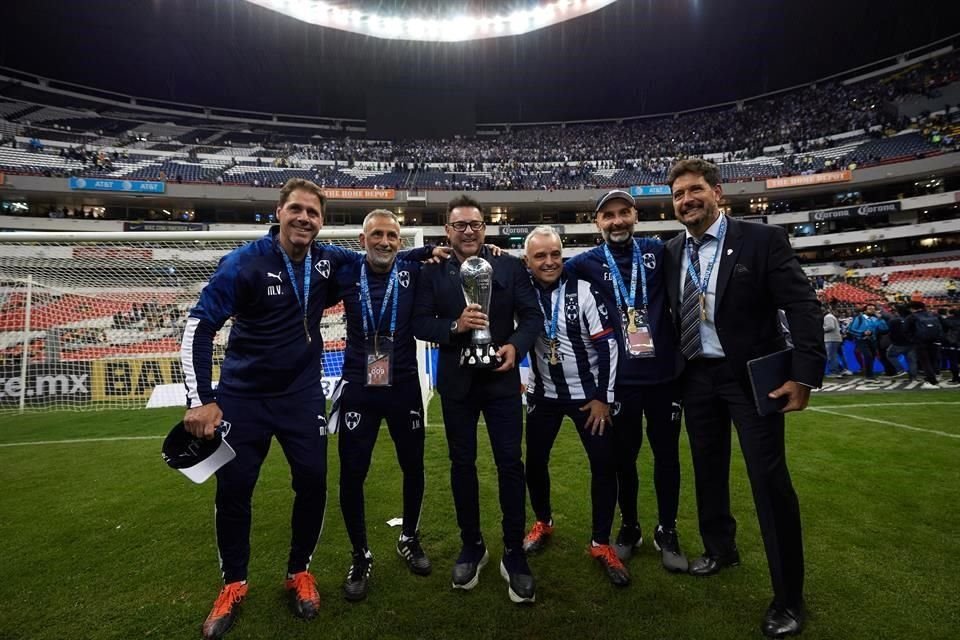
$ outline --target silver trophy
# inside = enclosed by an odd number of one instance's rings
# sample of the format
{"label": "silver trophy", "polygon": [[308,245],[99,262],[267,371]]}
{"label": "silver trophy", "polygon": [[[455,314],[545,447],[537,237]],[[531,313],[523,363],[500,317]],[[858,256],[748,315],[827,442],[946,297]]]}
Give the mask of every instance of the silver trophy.
{"label": "silver trophy", "polygon": [[[475,256],[466,259],[461,267],[460,274],[465,299],[468,304],[478,304],[484,314],[489,314],[491,301],[493,269],[489,262],[482,258]],[[461,352],[460,362],[461,366],[473,368],[494,368],[502,364],[496,354],[497,348],[492,342],[492,336],[488,326],[480,329],[472,329],[471,334],[471,345],[464,347]]]}

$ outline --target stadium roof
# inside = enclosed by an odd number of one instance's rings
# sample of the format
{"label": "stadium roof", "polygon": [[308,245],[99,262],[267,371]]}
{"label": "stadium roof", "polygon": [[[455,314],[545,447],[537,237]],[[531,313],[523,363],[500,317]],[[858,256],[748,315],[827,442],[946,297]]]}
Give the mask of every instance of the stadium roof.
{"label": "stadium roof", "polygon": [[[448,92],[476,107],[476,122],[520,122],[612,118],[677,111],[736,100],[811,81],[917,47],[952,34],[956,22],[945,19],[943,3],[906,3],[895,0],[621,0],[583,16],[526,34],[464,42],[429,43],[375,38],[309,24],[242,0],[93,0],[82,2],[33,0],[11,3],[4,10],[4,37],[0,39],[0,64],[49,77],[136,96],[228,108],[342,118],[366,118],[370,97],[408,92]],[[420,10],[430,4],[425,0],[367,0],[363,6],[376,11]],[[461,1],[468,11],[495,12],[507,4]]]}

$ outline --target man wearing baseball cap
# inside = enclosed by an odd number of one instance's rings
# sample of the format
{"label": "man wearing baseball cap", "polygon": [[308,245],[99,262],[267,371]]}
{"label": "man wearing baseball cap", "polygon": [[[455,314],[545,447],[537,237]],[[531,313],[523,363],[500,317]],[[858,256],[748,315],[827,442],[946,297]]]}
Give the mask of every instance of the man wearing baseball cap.
{"label": "man wearing baseball cap", "polygon": [[643,541],[638,514],[638,476],[636,463],[643,437],[643,418],[654,459],[653,476],[658,505],[658,522],[654,530],[653,541],[665,569],[672,572],[686,572],[688,563],[680,548],[676,527],[680,482],[679,448],[680,410],[675,382],[677,374],[677,344],[669,315],[664,276],[664,245],[659,239],[633,237],[637,214],[634,198],[627,191],[613,190],[600,197],[595,205],[595,221],[605,243],[569,260],[565,266],[573,276],[589,281],[606,300],[608,308],[618,310],[614,314],[620,353],[612,412],[615,443],[619,503],[622,522],[614,547],[621,560],[627,560]]}

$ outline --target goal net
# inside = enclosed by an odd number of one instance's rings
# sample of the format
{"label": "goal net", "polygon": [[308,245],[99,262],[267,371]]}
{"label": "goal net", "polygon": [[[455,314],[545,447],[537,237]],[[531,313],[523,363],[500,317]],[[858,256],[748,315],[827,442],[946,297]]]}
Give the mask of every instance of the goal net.
{"label": "goal net", "polygon": [[[189,311],[224,254],[266,233],[263,228],[249,231],[62,233],[0,233],[0,414],[28,410],[76,410],[186,406],[179,354],[182,331]],[[344,356],[346,329],[342,302],[326,311],[321,327],[325,345],[323,388],[328,397],[340,375]],[[360,251],[358,229],[321,231],[318,239]],[[214,340],[214,380],[219,376],[231,324],[229,320]],[[405,249],[423,245],[422,229],[401,229]],[[425,349],[417,346],[424,396],[430,388]]]}

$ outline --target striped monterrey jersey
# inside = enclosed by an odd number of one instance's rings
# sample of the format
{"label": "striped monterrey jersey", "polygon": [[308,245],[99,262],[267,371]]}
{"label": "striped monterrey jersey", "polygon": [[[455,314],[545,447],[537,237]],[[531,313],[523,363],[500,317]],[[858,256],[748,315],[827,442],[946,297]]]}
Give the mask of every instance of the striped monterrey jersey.
{"label": "striped monterrey jersey", "polygon": [[[360,293],[361,262],[353,262],[339,267],[334,278],[335,292],[331,297],[331,304],[342,298],[344,304],[347,332],[346,347],[342,375],[347,381],[362,384],[366,383],[366,357]],[[398,282],[398,304],[392,361],[394,384],[417,377],[416,347],[412,323],[414,299],[421,263],[398,259],[396,263]],[[367,274],[372,309],[378,320],[390,273],[377,273],[368,267]],[[393,304],[388,302],[378,335],[388,335]]]}
{"label": "striped monterrey jersey", "polygon": [[613,403],[619,350],[615,335],[615,319],[611,319],[607,306],[588,282],[571,277],[561,279],[546,291],[538,283],[534,284],[545,319],[545,328],[552,324],[554,305],[559,301],[556,336],[558,340],[558,364],[549,364],[550,350],[546,329],[537,337],[530,359],[530,373],[527,384],[528,392],[538,399],[575,400],[599,400]]}
{"label": "striped monterrey jersey", "polygon": [[[310,287],[305,329],[303,311],[293,287],[277,239],[279,227],[274,225],[266,236],[236,249],[223,257],[189,314],[181,345],[181,356],[189,408],[215,401],[218,393],[251,397],[276,396],[298,392],[310,386],[318,386],[322,375],[323,339],[320,332],[320,321],[327,301],[330,278],[342,264],[362,262],[363,254],[333,245],[314,243],[310,250],[311,260]],[[212,356],[214,335],[231,316],[233,323],[217,390],[212,389]],[[303,295],[304,261],[293,266],[297,281],[297,290]]]}
{"label": "striped monterrey jersey", "polygon": [[[665,276],[666,262],[665,245],[658,239],[640,237],[633,240],[638,243],[642,257],[642,265],[646,273],[648,293],[648,318],[654,343],[656,358],[631,358],[625,356],[623,327],[614,314],[617,339],[620,346],[617,380],[619,385],[643,385],[663,383],[675,379],[677,354],[676,335],[670,318]],[[564,265],[565,273],[587,280],[594,286],[610,309],[617,309],[614,289],[616,285],[609,272],[603,244],[567,260]],[[632,243],[622,247],[609,245],[624,282],[628,287],[631,279]],[[636,284],[636,309],[642,307],[641,279],[638,273]],[[626,313],[625,302],[620,313]]]}

